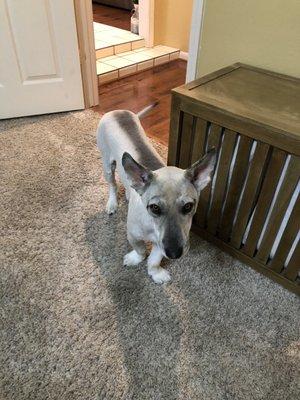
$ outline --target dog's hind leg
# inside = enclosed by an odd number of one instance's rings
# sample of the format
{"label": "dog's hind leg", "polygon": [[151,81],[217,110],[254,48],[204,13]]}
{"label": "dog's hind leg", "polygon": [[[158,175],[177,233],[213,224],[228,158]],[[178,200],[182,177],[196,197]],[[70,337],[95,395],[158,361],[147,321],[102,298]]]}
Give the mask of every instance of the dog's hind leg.
{"label": "dog's hind leg", "polygon": [[104,158],[103,161],[103,166],[104,176],[109,185],[109,197],[108,201],[106,205],[106,212],[110,215],[116,212],[118,206],[117,197],[117,187],[115,177],[116,162],[115,161],[111,161]]}

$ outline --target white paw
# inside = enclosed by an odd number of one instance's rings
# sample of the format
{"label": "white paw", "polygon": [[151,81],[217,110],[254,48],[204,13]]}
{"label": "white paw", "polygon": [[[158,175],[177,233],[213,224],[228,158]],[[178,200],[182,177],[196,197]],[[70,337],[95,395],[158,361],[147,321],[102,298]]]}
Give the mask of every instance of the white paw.
{"label": "white paw", "polygon": [[139,254],[134,250],[125,255],[123,261],[124,259],[123,264],[125,266],[135,266],[137,265],[145,259],[145,256]]}
{"label": "white paw", "polygon": [[148,269],[148,273],[152,278],[154,282],[160,284],[169,282],[171,279],[171,277],[169,273],[166,269],[160,267],[156,268],[158,267],[154,268]]}
{"label": "white paw", "polygon": [[108,200],[107,204],[106,205],[106,212],[110,215],[115,213],[117,209],[118,205],[116,201],[114,200]]}

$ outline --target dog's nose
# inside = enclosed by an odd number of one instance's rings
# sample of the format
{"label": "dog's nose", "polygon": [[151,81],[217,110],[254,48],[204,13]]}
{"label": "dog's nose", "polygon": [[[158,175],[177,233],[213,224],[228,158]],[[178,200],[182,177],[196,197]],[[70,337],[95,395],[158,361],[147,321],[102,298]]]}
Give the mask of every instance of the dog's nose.
{"label": "dog's nose", "polygon": [[172,248],[174,249],[169,248],[165,248],[165,252],[167,257],[170,259],[177,259],[181,257],[183,253],[183,249],[182,247],[178,247],[176,248]]}

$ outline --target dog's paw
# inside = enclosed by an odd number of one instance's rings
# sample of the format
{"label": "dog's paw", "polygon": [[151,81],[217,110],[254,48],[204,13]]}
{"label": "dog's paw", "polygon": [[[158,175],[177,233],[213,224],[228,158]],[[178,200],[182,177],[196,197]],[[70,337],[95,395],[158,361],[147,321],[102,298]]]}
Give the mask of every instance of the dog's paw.
{"label": "dog's paw", "polygon": [[125,255],[123,261],[123,265],[126,266],[135,266],[137,265],[145,259],[145,256],[139,254],[134,250]]}
{"label": "dog's paw", "polygon": [[152,278],[155,283],[160,284],[166,283],[170,281],[171,279],[170,273],[165,269],[160,267],[155,267],[157,268],[152,268],[148,269],[148,273]]}
{"label": "dog's paw", "polygon": [[107,204],[106,205],[106,210],[107,214],[111,215],[115,213],[117,209],[118,205],[116,201],[112,200],[108,200]]}

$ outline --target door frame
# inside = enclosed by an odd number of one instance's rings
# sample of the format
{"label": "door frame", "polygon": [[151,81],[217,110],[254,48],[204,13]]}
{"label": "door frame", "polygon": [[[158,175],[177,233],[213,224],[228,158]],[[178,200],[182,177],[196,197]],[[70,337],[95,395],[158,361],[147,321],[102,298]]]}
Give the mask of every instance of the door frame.
{"label": "door frame", "polygon": [[139,3],[139,35],[143,37],[145,39],[145,43],[146,47],[153,47],[154,43],[154,0],[144,0],[140,2]]}
{"label": "door frame", "polygon": [[[73,0],[74,4],[77,32],[82,79],[85,108],[92,107],[99,104],[98,85],[98,81],[96,67],[96,59],[93,26],[93,19],[92,0]],[[141,28],[140,34],[144,37],[146,46],[151,48],[154,44],[154,0],[143,0],[140,5],[139,12],[140,12]]]}
{"label": "door frame", "polygon": [[[200,44],[203,22],[204,0],[194,0],[193,3],[192,15],[190,28],[189,47],[188,53],[181,52],[181,58],[188,61],[187,66],[186,83],[196,79],[197,73],[198,58],[200,54]],[[154,44],[154,0],[144,0],[139,3],[140,29],[140,34],[145,40],[146,47],[152,47]]]}
{"label": "door frame", "polygon": [[85,109],[99,104],[98,89],[98,81],[96,67],[96,58],[94,37],[93,24],[93,19],[92,0],[73,0],[74,4],[77,32],[79,53],[81,69],[83,91],[84,97]]}
{"label": "door frame", "polygon": [[192,13],[190,33],[189,44],[188,58],[186,79],[186,83],[195,80],[197,76],[197,70],[198,60],[200,56],[201,47],[200,45],[203,25],[204,7],[204,0],[194,0]]}

